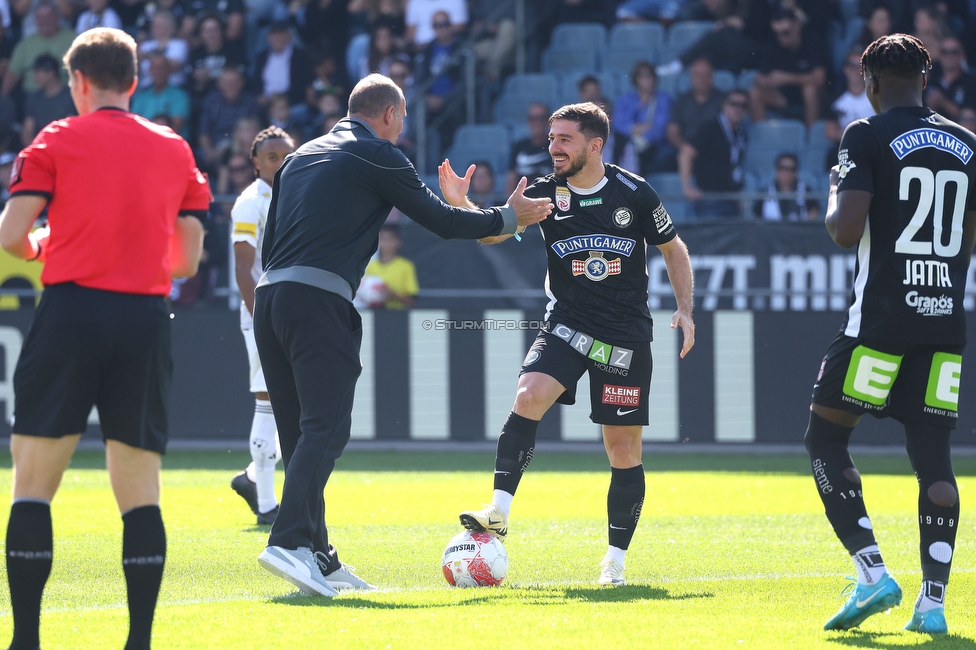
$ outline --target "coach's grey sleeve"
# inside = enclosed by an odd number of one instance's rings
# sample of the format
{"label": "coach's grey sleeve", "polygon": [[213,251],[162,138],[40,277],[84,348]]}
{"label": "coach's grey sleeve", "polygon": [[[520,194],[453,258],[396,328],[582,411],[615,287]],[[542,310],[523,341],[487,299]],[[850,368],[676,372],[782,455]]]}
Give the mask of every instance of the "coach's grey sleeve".
{"label": "coach's grey sleeve", "polygon": [[513,234],[517,231],[518,225],[517,215],[515,209],[506,204],[506,205],[497,207],[503,219],[503,226],[499,235],[506,235]]}

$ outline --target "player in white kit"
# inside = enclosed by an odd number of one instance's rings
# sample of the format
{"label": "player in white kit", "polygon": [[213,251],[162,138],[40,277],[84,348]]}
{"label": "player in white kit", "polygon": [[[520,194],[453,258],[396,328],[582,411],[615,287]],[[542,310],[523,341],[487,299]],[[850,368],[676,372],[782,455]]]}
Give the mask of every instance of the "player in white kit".
{"label": "player in white kit", "polygon": [[255,514],[259,525],[272,525],[279,509],[274,489],[275,468],[279,458],[276,425],[252,329],[252,316],[255,286],[262,273],[261,251],[268,211],[271,201],[273,179],[285,158],[296,149],[292,138],[283,130],[277,127],[270,127],[263,130],[256,136],[251,149],[251,158],[258,178],[239,195],[232,210],[233,229],[231,238],[234,250],[236,278],[241,296],[241,327],[248,355],[250,372],[249,387],[255,398],[255,410],[250,433],[250,450],[253,463],[232,479],[231,487],[244,499]]}

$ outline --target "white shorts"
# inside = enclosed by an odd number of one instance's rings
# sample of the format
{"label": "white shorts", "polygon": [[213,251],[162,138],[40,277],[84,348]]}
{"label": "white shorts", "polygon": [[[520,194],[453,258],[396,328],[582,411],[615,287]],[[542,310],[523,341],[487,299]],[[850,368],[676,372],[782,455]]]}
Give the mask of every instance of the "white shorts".
{"label": "white shorts", "polygon": [[266,383],[256,345],[254,334],[252,328],[242,329],[248,355],[249,367],[249,389],[251,393],[268,392]]}

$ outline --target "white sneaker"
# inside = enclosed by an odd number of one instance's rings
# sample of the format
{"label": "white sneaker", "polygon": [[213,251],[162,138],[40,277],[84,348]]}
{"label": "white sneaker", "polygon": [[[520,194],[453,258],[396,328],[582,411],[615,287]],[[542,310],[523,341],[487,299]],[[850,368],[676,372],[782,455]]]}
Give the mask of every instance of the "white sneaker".
{"label": "white sneaker", "polygon": [[325,573],[329,568],[329,562],[326,554],[320,551],[313,553],[316,559],[327,583],[336,590],[353,589],[371,591],[379,589],[375,586],[370,584],[358,577],[355,573],[356,569],[348,564],[341,564],[340,568],[329,573]]}
{"label": "white sneaker", "polygon": [[611,559],[607,559],[600,563],[601,569],[600,576],[598,580],[598,584],[604,585],[621,586],[627,584],[624,575],[624,566],[615,560]]}
{"label": "white sneaker", "polygon": [[478,532],[487,532],[493,535],[503,542],[508,534],[507,517],[497,505],[491,504],[478,511],[466,511],[459,514],[461,525],[466,529]]}
{"label": "white sneaker", "polygon": [[259,564],[270,572],[288,581],[296,586],[304,593],[311,596],[319,595],[330,597],[338,595],[338,591],[327,582],[321,572],[318,561],[309,548],[301,548],[294,550],[287,549],[277,546],[267,546],[258,557]]}

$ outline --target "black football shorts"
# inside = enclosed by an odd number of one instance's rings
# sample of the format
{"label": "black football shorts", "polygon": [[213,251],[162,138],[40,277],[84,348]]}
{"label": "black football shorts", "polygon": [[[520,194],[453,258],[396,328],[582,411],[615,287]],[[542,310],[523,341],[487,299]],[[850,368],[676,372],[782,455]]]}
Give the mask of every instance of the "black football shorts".
{"label": "black football shorts", "polygon": [[628,426],[646,426],[649,422],[648,394],[652,371],[652,360],[649,342],[612,344],[600,341],[585,333],[561,324],[550,324],[549,332],[541,330],[524,359],[520,374],[539,372],[552,377],[567,389],[557,399],[558,403],[570,405],[575,404],[577,382],[584,372],[589,372],[591,410],[590,419],[597,424]]}
{"label": "black football shorts", "polygon": [[920,422],[955,428],[958,420],[958,403],[963,346],[945,346],[880,343],[849,337],[841,333],[832,342],[823,360],[813,392],[813,403],[859,415],[867,413],[879,418],[890,416],[899,421]]}
{"label": "black football shorts", "polygon": [[169,307],[164,297],[110,292],[67,283],[52,285],[45,289],[19,358],[14,375],[15,400],[13,434],[56,438],[84,432],[92,405],[97,406],[103,438],[116,440],[136,448],[165,453],[168,435],[168,404],[172,380],[172,367]]}

